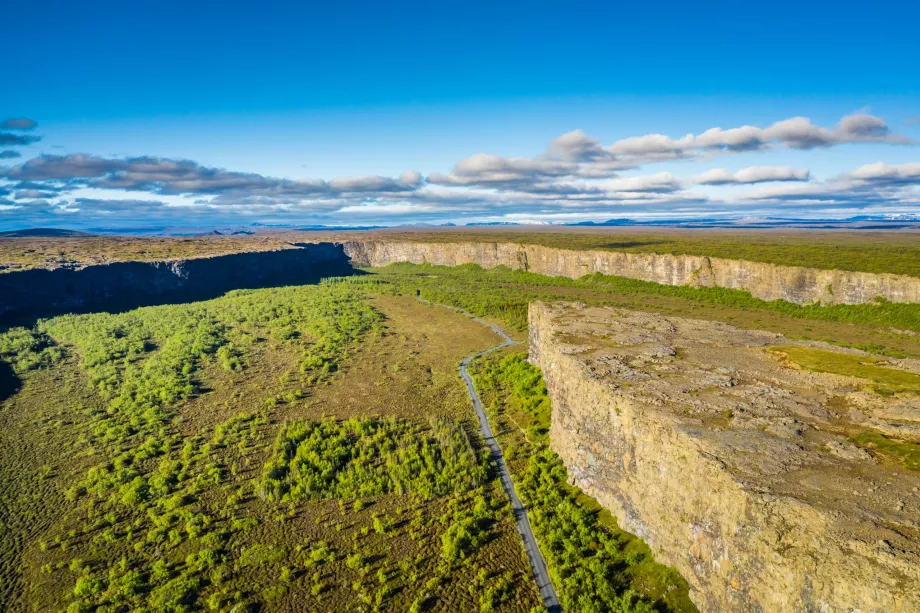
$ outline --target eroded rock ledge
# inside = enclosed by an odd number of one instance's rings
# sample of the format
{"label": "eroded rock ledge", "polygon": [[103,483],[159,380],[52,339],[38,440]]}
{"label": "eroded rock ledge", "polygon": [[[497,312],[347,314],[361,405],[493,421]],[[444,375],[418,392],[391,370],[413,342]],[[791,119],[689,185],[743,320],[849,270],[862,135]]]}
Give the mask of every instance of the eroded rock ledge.
{"label": "eroded rock ledge", "polygon": [[[870,454],[850,441],[854,433],[906,427],[906,437],[920,433],[920,398],[908,393],[881,396],[866,390],[866,380],[796,369],[775,347],[798,346],[861,355],[852,351],[792,341],[774,333],[742,330],[720,323],[675,318],[611,308],[535,303],[530,306],[530,360],[543,369],[553,406],[551,444],[567,465],[572,481],[611,510],[625,528],[644,538],[660,558],[676,567],[690,582],[693,599],[703,611],[920,611],[920,474]],[[893,360],[885,367],[916,373],[920,371],[917,361]]]}
{"label": "eroded rock ledge", "polygon": [[756,297],[766,300],[780,299],[799,304],[807,304],[819,301],[825,304],[864,304],[881,297],[893,302],[920,302],[920,278],[901,275],[828,270],[783,266],[747,261],[682,255],[621,253],[605,251],[580,251],[511,243],[435,243],[400,241],[351,241],[344,243],[345,251],[357,266],[380,266],[397,262],[427,263],[450,266],[473,263],[489,268],[501,265],[546,275],[578,278],[587,274],[601,273],[671,285],[715,286],[748,291]]}

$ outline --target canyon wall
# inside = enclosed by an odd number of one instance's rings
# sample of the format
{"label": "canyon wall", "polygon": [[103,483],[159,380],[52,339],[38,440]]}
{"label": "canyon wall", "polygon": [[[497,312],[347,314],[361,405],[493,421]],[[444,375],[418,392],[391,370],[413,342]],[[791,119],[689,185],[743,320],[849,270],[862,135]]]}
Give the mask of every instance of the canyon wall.
{"label": "canyon wall", "polygon": [[233,289],[315,282],[325,276],[351,274],[354,266],[381,266],[398,262],[452,266],[471,263],[487,268],[503,266],[551,276],[577,278],[594,272],[672,285],[713,286],[744,290],[763,300],[780,299],[796,303],[853,304],[869,302],[880,296],[893,302],[920,302],[920,278],[897,275],[811,269],[705,257],[568,250],[512,243],[441,243],[406,241],[370,240],[338,243],[324,242],[290,244],[279,250],[155,262],[120,262],[76,268],[34,269],[0,274],[0,321],[10,321],[17,317],[101,309],[123,309],[149,304],[205,299]]}
{"label": "canyon wall", "polygon": [[604,251],[580,251],[511,243],[435,243],[400,241],[353,241],[343,243],[346,252],[356,266],[380,266],[397,262],[423,263],[450,266],[472,263],[488,268],[502,265],[545,275],[575,278],[594,273],[619,276],[664,284],[731,288],[750,292],[753,296],[766,300],[783,300],[799,304],[855,304],[873,302],[878,296],[893,302],[920,302],[920,278],[901,275],[827,270],[785,266],[747,261],[682,255],[623,253]]}
{"label": "canyon wall", "polygon": [[[920,612],[920,493],[920,473],[883,465],[840,433],[840,422],[826,407],[835,399],[852,412],[844,418],[851,430],[855,420],[881,419],[897,403],[901,419],[920,420],[920,399],[910,396],[893,400],[865,394],[852,378],[789,369],[769,348],[795,342],[774,333],[740,330],[724,324],[584,305],[535,303],[529,308],[530,361],[542,369],[552,404],[551,445],[564,461],[571,480],[613,513],[622,527],[646,540],[658,559],[676,567],[691,585],[691,598],[703,612]],[[918,368],[904,361],[897,368]]]}
{"label": "canyon wall", "polygon": [[92,309],[123,309],[152,304],[209,299],[233,289],[312,283],[323,277],[350,274],[353,270],[340,245],[321,243],[297,245],[289,249],[160,262],[119,262],[76,269],[37,269],[0,274],[0,320],[11,320],[19,316],[47,315],[65,312],[77,312]]}

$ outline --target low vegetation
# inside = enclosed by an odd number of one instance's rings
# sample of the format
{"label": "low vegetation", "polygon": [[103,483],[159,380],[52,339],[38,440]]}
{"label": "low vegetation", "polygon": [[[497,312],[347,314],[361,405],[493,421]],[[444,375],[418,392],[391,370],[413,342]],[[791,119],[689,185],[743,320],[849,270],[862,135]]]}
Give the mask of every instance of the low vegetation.
{"label": "low vegetation", "polygon": [[[890,327],[920,333],[920,305],[884,302],[860,305],[800,306],[784,301],[766,301],[755,298],[748,292],[723,288],[698,288],[666,285],[626,278],[593,274],[574,280],[563,277],[552,277],[501,267],[486,270],[474,264],[451,267],[399,263],[373,270],[375,276],[353,279],[354,283],[386,284],[392,292],[410,294],[419,288],[423,297],[432,301],[462,308],[481,317],[492,317],[519,331],[526,330],[528,303],[538,300],[576,300],[595,304],[612,305],[727,321],[743,327],[762,327],[784,332],[788,335],[813,338],[880,351],[902,352],[899,345],[920,356],[920,347],[915,336],[891,333]],[[877,342],[883,338],[892,340],[894,346],[888,347]]]}
{"label": "low vegetation", "polygon": [[293,501],[314,498],[360,498],[394,493],[414,496],[422,500],[476,489],[487,480],[487,474],[462,426],[451,421],[433,417],[429,430],[406,420],[384,420],[353,418],[343,423],[330,419],[315,422],[291,422],[281,430],[274,444],[273,459],[266,464],[260,491],[263,496],[282,501]]}
{"label": "low vegetation", "polygon": [[[22,387],[2,403],[0,414],[0,493],[3,497],[0,609],[9,610],[329,610],[375,611],[480,610],[530,611],[540,603],[505,497],[483,455],[467,400],[462,416],[454,403],[465,394],[455,372],[457,359],[482,346],[479,336],[447,333],[456,350],[407,331],[428,329],[430,309],[412,300],[373,298],[360,286],[331,280],[318,286],[233,292],[221,298],[193,304],[144,308],[125,313],[62,316],[0,334],[3,359],[14,365]],[[393,417],[376,417],[373,402],[352,418],[322,416],[349,413],[352,395],[334,392],[363,374],[362,367],[392,351],[404,361],[382,360],[383,372],[416,397],[389,397],[390,390],[378,394]],[[440,315],[489,339],[476,325],[445,310]]]}
{"label": "low vegetation", "polygon": [[853,442],[865,448],[894,462],[899,463],[909,470],[920,471],[920,444],[906,441],[898,441],[873,431],[868,431],[857,434],[852,437]]}
{"label": "low vegetation", "polygon": [[503,358],[487,357],[476,362],[475,382],[488,406],[490,418],[511,461],[510,466],[521,497],[528,509],[533,527],[564,610],[571,611],[608,612],[696,611],[688,596],[688,587],[675,570],[657,563],[646,545],[620,528],[609,514],[600,512],[600,506],[578,489],[568,485],[566,470],[560,458],[548,446],[550,404],[540,370],[526,362],[526,354],[516,353]]}
{"label": "low vegetation", "polygon": [[[245,610],[540,611],[541,603],[504,493],[489,462],[466,392],[455,371],[460,359],[495,343],[489,330],[451,311],[415,302],[414,293],[526,331],[527,304],[535,300],[576,300],[714,319],[903,356],[920,354],[920,339],[893,329],[920,331],[917,306],[883,303],[850,307],[806,307],[761,301],[736,290],[673,287],[598,275],[572,280],[503,269],[399,265],[317,285],[231,292],[215,300],[110,313],[60,316],[0,332],[0,358],[18,382],[0,401],[0,493],[4,531],[0,553],[0,609],[9,610],[130,611]],[[519,355],[485,357],[475,363],[477,381],[566,611],[693,611],[685,583],[586,495],[568,485],[565,468],[546,443],[551,411],[540,373]],[[784,357],[802,366],[863,377],[878,391],[914,389],[915,381],[880,361],[863,359],[830,365],[821,356],[783,347]],[[911,467],[918,465],[914,447],[868,433],[856,443]]]}

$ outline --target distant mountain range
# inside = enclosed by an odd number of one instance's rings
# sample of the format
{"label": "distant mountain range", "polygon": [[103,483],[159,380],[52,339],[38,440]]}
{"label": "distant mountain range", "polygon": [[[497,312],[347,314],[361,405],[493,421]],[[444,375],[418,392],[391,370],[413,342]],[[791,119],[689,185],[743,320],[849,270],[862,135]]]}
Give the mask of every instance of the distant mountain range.
{"label": "distant mountain range", "polygon": [[896,229],[906,227],[920,227],[920,215],[900,214],[883,216],[860,215],[842,219],[813,219],[768,217],[727,219],[723,218],[640,220],[625,218],[615,218],[600,222],[589,221],[565,224],[569,226],[586,227],[651,226],[697,228],[762,228],[785,227],[816,228],[835,228],[844,227],[858,229]]}

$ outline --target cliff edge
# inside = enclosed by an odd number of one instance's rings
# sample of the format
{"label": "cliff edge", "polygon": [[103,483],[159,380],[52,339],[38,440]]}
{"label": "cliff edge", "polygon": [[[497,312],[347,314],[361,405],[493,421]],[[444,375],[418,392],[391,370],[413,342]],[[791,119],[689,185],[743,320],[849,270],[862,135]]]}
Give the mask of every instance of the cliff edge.
{"label": "cliff edge", "polygon": [[[676,318],[612,308],[536,303],[530,306],[530,360],[543,370],[553,407],[550,437],[553,449],[563,458],[573,482],[610,510],[626,529],[645,539],[660,558],[676,567],[691,585],[691,596],[702,611],[919,611],[920,601],[920,468],[877,453],[870,441],[908,445],[920,435],[920,362],[882,359],[820,344],[795,342],[773,333],[743,330],[719,323]],[[891,387],[883,390],[856,376],[833,373],[834,368],[859,374],[860,365],[885,370],[877,377]],[[815,372],[799,365],[825,359],[831,372]],[[901,435],[900,443],[883,435]]]}
{"label": "cliff edge", "polygon": [[500,265],[550,276],[562,276],[576,279],[585,275],[597,273],[643,280],[662,284],[728,288],[749,291],[753,296],[766,300],[783,300],[799,304],[855,304],[872,302],[879,297],[892,302],[920,302],[920,278],[898,275],[805,268],[700,256],[568,250],[534,245],[498,242],[442,243],[382,240],[378,241],[348,241],[343,243],[345,252],[356,266],[381,266],[398,262],[452,266],[473,263],[489,269]]}

